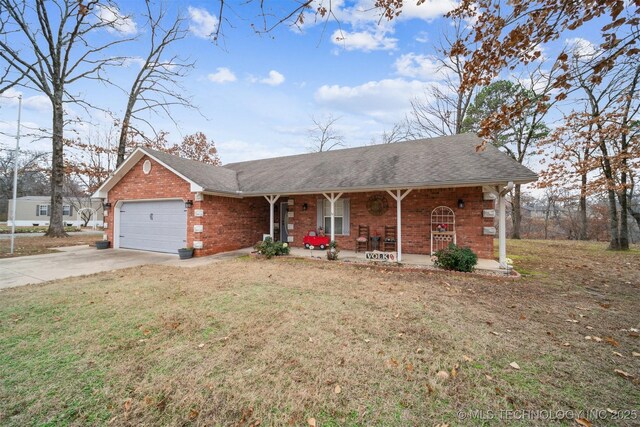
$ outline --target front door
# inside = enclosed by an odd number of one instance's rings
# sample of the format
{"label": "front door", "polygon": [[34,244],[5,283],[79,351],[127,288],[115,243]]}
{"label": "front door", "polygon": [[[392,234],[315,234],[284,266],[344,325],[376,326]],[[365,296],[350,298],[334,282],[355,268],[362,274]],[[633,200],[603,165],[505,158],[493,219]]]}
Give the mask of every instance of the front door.
{"label": "front door", "polygon": [[282,202],[280,205],[280,242],[288,242],[288,202]]}

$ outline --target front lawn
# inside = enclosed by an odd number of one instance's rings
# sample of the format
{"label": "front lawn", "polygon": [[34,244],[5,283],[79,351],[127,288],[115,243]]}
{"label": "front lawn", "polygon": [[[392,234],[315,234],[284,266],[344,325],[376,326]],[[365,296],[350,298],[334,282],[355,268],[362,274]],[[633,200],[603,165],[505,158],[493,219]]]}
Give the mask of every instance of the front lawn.
{"label": "front lawn", "polygon": [[101,235],[93,233],[88,233],[85,235],[74,235],[63,238],[51,238],[44,236],[15,236],[14,256],[10,254],[10,239],[6,238],[0,239],[0,258],[6,258],[19,256],[36,255],[57,252],[54,248],[59,247],[81,245],[95,245],[95,241],[101,240]]}
{"label": "front lawn", "polygon": [[[611,411],[640,410],[640,334],[640,252],[612,253],[596,243],[509,241],[510,256],[525,275],[521,281],[437,273],[386,273],[367,268],[287,258],[260,260],[246,258],[195,268],[147,266],[0,292],[0,425],[308,425],[311,418],[318,426],[369,425],[504,425],[505,421],[473,418],[472,410],[494,411],[495,416],[507,410],[602,410],[607,421],[587,417],[597,425],[637,425],[638,418],[613,421]],[[548,425],[545,419],[509,420],[510,425]],[[559,424],[575,425],[576,412]]]}

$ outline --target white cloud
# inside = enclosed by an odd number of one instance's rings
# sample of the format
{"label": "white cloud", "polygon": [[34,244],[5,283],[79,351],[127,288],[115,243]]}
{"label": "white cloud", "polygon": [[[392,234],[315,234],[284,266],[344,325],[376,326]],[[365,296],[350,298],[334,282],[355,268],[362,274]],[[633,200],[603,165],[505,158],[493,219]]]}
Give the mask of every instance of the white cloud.
{"label": "white cloud", "polygon": [[395,62],[394,66],[398,75],[413,78],[419,78],[429,80],[437,79],[441,73],[441,65],[436,57],[432,55],[423,55],[411,53],[401,55]]}
{"label": "white cloud", "polygon": [[4,92],[0,98],[0,105],[5,105],[14,107],[18,107],[18,96],[21,95],[23,96],[22,104],[23,108],[40,112],[46,112],[51,110],[51,101],[47,96],[41,95],[25,96],[22,92],[12,88],[10,88]]}
{"label": "white cloud", "polygon": [[189,31],[196,36],[202,38],[211,38],[217,27],[218,21],[216,17],[212,15],[204,8],[197,8],[189,6],[188,11],[191,21],[189,27]]}
{"label": "white cloud", "polygon": [[340,110],[351,113],[370,115],[379,119],[394,122],[410,108],[410,99],[417,94],[422,94],[429,84],[418,80],[391,79],[372,81],[356,86],[323,85],[315,93],[316,102],[333,110]]}
{"label": "white cloud", "polygon": [[208,74],[207,78],[212,82],[221,84],[236,81],[237,79],[235,75],[229,68],[223,67],[218,67],[216,73],[212,73]]}
{"label": "white cloud", "polygon": [[275,70],[271,70],[268,75],[269,76],[262,79],[260,79],[260,84],[261,83],[273,86],[277,86],[281,84],[285,81],[285,79],[284,75]]}
{"label": "white cloud", "polygon": [[457,2],[450,0],[427,0],[419,6],[417,1],[404,2],[401,15],[397,18],[402,19],[419,19],[427,21],[430,21],[443,16],[457,6]]}
{"label": "white cloud", "polygon": [[398,39],[387,37],[385,31],[378,31],[374,32],[366,31],[359,31],[351,32],[342,30],[336,30],[333,34],[331,39],[333,43],[343,48],[348,51],[361,50],[367,52],[378,50],[391,50],[396,49]]}
{"label": "white cloud", "polygon": [[102,5],[97,8],[97,16],[100,21],[109,25],[105,28],[112,34],[117,34],[125,36],[129,36],[137,34],[138,30],[136,22],[129,16],[122,15],[120,11],[114,6],[110,6]]}
{"label": "white cloud", "polygon": [[579,57],[587,57],[592,56],[596,54],[598,49],[592,42],[583,38],[578,37],[574,38],[566,39],[566,45],[570,51]]}
{"label": "white cloud", "polygon": [[126,67],[133,66],[131,65],[135,65],[139,68],[143,68],[142,67],[145,63],[145,59],[141,57],[137,56],[133,57],[129,57],[124,60],[122,65]]}

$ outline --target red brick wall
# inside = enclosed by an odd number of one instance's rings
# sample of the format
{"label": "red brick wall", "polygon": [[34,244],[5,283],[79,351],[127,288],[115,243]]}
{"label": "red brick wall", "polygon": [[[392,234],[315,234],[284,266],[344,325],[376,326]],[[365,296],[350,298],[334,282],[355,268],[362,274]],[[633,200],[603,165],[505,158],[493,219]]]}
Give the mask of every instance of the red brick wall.
{"label": "red brick wall", "polygon": [[205,243],[202,251],[198,251],[198,255],[206,255],[249,247],[253,246],[257,242],[262,239],[263,234],[269,233],[269,205],[264,197],[256,197],[239,199],[235,198],[205,195],[204,202],[194,202],[194,208],[203,208],[204,216],[200,218],[195,218],[196,224],[201,224],[205,227],[203,233],[195,233],[201,235],[199,239]]}
{"label": "red brick wall", "polygon": [[[452,208],[456,216],[456,235],[458,245],[471,247],[481,258],[493,258],[493,236],[483,236],[483,226],[493,227],[493,218],[482,218],[482,209],[493,209],[493,201],[483,201],[482,187],[472,187],[468,188],[449,188],[430,190],[413,190],[402,202],[402,253],[426,254],[430,253],[430,241],[431,211],[438,206],[446,206]],[[384,226],[396,226],[396,202],[387,192],[367,192],[343,194],[343,198],[350,198],[350,236],[336,236],[339,246],[345,249],[354,250],[359,224],[369,225],[372,236],[377,231],[380,235],[384,235]],[[317,228],[317,199],[323,199],[323,195],[292,196],[295,205],[288,207],[294,211],[294,217],[288,221],[294,225],[294,229],[288,234],[294,237],[293,246],[301,246],[303,237],[308,230]],[[374,216],[369,213],[366,206],[369,198],[374,195],[381,195],[387,200],[388,209],[383,216]],[[463,210],[457,207],[459,199],[463,199],[465,204]],[[304,202],[308,207],[307,211],[302,211]]]}
{"label": "red brick wall", "polygon": [[[123,200],[161,199],[176,198],[184,200],[194,200],[194,206],[187,212],[187,246],[192,246],[195,240],[203,241],[203,249],[194,251],[196,256],[205,255],[248,247],[253,245],[262,237],[262,233],[269,233],[269,215],[268,204],[263,197],[240,199],[205,195],[203,201],[195,201],[195,194],[190,191],[190,184],[146,155],[108,192],[108,201],[113,205],[105,219],[108,225],[106,232],[110,241],[113,242],[114,220],[114,210],[118,201]],[[143,173],[142,166],[147,158],[152,162],[152,168],[148,175]],[[194,227],[197,223],[203,225],[203,233],[194,233]],[[203,209],[204,217],[194,217],[195,209]]]}

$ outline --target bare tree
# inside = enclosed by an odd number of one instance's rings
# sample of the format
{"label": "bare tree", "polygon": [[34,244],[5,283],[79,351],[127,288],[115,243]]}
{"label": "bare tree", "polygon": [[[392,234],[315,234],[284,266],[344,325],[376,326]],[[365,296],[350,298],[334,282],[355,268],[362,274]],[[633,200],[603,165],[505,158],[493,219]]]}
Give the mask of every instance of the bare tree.
{"label": "bare tree", "polygon": [[410,124],[407,118],[394,124],[391,129],[383,131],[381,135],[379,140],[375,137],[371,137],[371,145],[395,143],[405,141],[411,138]]}
{"label": "bare tree", "polygon": [[416,97],[411,100],[411,111],[409,115],[411,136],[416,138],[452,135],[462,133],[462,124],[469,106],[477,91],[477,87],[473,85],[462,86],[466,72],[465,65],[468,59],[465,55],[453,52],[452,49],[457,40],[465,38],[468,32],[466,23],[458,19],[452,19],[453,34],[445,32],[436,48],[437,54],[435,58],[439,65],[437,73],[442,79],[439,83],[432,83],[425,91],[422,97]]}
{"label": "bare tree", "polygon": [[311,142],[310,151],[315,152],[319,152],[328,151],[336,147],[340,147],[345,145],[344,141],[344,137],[340,132],[335,129],[335,124],[341,118],[339,117],[335,118],[330,114],[321,120],[313,116],[311,118],[313,122],[313,127],[308,131]]}
{"label": "bare tree", "polygon": [[180,81],[196,64],[169,52],[172,47],[186,36],[188,32],[183,18],[179,16],[170,20],[164,7],[160,5],[157,11],[153,9],[150,0],[146,0],[146,7],[145,18],[147,22],[149,38],[148,51],[140,70],[137,74],[128,92],[127,105],[122,119],[117,154],[117,167],[124,161],[129,140],[137,136],[145,138],[145,133],[133,124],[140,123],[145,125],[157,136],[154,126],[141,114],[150,112],[164,113],[169,119],[173,120],[169,109],[176,106],[194,108]]}
{"label": "bare tree", "polygon": [[52,121],[51,200],[52,211],[47,235],[51,237],[66,237],[63,222],[64,147],[65,103],[76,103],[85,108],[92,108],[91,104],[69,90],[76,82],[88,79],[103,80],[103,72],[107,66],[122,63],[122,58],[105,54],[109,48],[128,40],[124,38],[95,44],[92,35],[98,30],[106,27],[117,28],[122,19],[115,4],[109,0],[61,0],[0,0],[0,94],[11,87],[22,87],[39,91],[49,99],[53,108]]}

